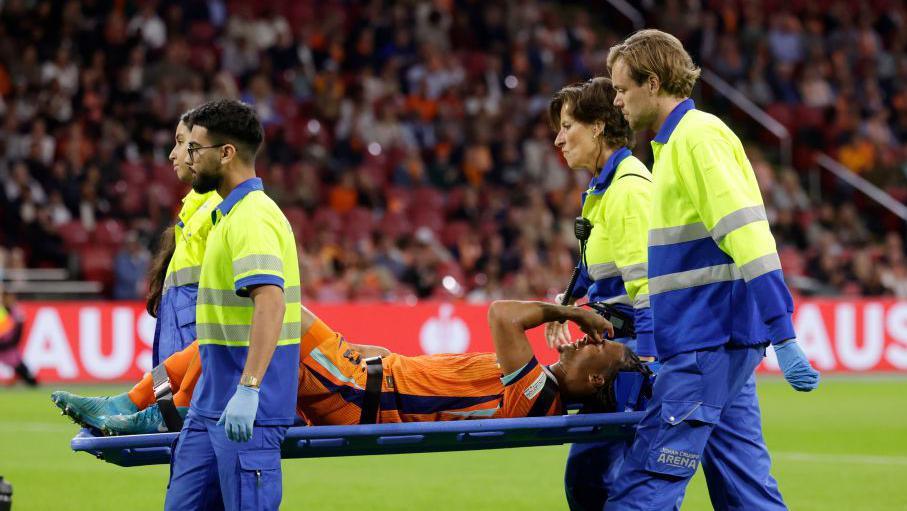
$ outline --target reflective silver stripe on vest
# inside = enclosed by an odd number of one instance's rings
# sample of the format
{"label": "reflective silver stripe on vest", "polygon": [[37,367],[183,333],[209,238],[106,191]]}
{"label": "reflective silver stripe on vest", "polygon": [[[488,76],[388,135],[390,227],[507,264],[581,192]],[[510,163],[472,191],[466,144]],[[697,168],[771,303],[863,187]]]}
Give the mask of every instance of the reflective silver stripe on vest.
{"label": "reflective silver stripe on vest", "polygon": [[227,306],[234,306],[252,307],[253,303],[250,298],[237,296],[234,290],[226,290],[206,288],[200,288],[198,294],[198,305],[204,305]]}
{"label": "reflective silver stripe on vest", "polygon": [[277,256],[266,254],[253,254],[233,261],[232,264],[234,275],[238,275],[250,271],[257,270],[273,271],[283,273],[283,261]]}
{"label": "reflective silver stripe on vest", "polygon": [[750,262],[743,265],[740,270],[744,280],[748,282],[755,278],[770,272],[781,269],[781,264],[780,259],[777,253],[772,253],[760,257]]}
{"label": "reflective silver stripe on vest", "polygon": [[603,301],[607,304],[615,304],[632,305],[632,302],[630,298],[627,294],[623,294],[615,297],[610,298]]}
{"label": "reflective silver stripe on vest", "polygon": [[736,265],[732,263],[730,264],[718,265],[649,278],[649,289],[651,294],[657,294],[669,291],[687,288],[720,282],[736,280],[742,278],[742,274]]}
{"label": "reflective silver stripe on vest", "polygon": [[718,221],[711,231],[711,236],[716,242],[720,243],[723,238],[730,233],[748,224],[760,221],[767,221],[766,211],[762,205],[759,205],[740,209],[725,216]]}
{"label": "reflective silver stripe on vest", "polygon": [[710,237],[710,233],[702,222],[695,223],[679,226],[650,229],[648,235],[648,246],[656,246],[667,245],[696,240]]}
{"label": "reflective silver stripe on vest", "polygon": [[620,272],[622,277],[625,282],[636,280],[642,278],[647,277],[648,267],[647,261],[641,263],[625,266],[620,268]]}
{"label": "reflective silver stripe on vest", "polygon": [[649,294],[638,294],[633,304],[634,308],[638,309],[643,308],[650,307],[650,301]]}
{"label": "reflective silver stripe on vest", "polygon": [[[233,290],[226,290],[206,288],[200,288],[198,294],[198,304],[203,305],[253,307],[254,305],[250,297],[239,297]],[[298,302],[301,300],[301,291],[299,286],[291,286],[284,289],[285,303]]]}
{"label": "reflective silver stripe on vest", "polygon": [[620,272],[614,262],[610,262],[608,263],[602,263],[590,265],[588,269],[588,274],[593,281],[597,281],[606,278],[619,276]]}
{"label": "reflective silver stripe on vest", "polygon": [[301,302],[301,290],[300,286],[289,286],[284,289],[285,302]]}
{"label": "reflective silver stripe on vest", "polygon": [[648,246],[660,246],[686,242],[711,237],[717,242],[721,241],[727,234],[750,223],[767,220],[766,213],[763,204],[740,209],[725,216],[709,231],[704,224],[700,222],[679,226],[649,229]]}
{"label": "reflective silver stripe on vest", "polygon": [[201,267],[199,266],[193,266],[189,267],[186,267],[168,274],[165,278],[163,286],[164,291],[171,287],[181,286],[198,283],[200,279]]}
{"label": "reflective silver stripe on vest", "polygon": [[[248,342],[250,337],[251,329],[251,325],[227,325],[216,323],[198,323],[196,326],[197,335],[200,341],[208,340],[223,341],[241,341]],[[278,339],[297,339],[301,334],[301,322],[290,322],[282,324]]]}

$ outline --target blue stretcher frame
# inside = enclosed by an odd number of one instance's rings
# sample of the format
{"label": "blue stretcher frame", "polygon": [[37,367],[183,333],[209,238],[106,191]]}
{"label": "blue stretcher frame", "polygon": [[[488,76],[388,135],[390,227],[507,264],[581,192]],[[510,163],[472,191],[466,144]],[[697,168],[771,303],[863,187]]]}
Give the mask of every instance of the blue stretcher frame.
{"label": "blue stretcher frame", "polygon": [[[367,455],[437,452],[507,448],[593,442],[609,439],[630,439],[634,434],[636,424],[642,419],[644,412],[580,414],[530,418],[488,419],[435,422],[393,423],[370,425],[294,427],[289,429],[282,447],[282,459]],[[109,463],[126,467],[169,463],[173,444],[179,433],[165,433],[107,437],[94,436],[88,429],[82,429],[71,441],[72,449],[77,452],[87,452]]]}

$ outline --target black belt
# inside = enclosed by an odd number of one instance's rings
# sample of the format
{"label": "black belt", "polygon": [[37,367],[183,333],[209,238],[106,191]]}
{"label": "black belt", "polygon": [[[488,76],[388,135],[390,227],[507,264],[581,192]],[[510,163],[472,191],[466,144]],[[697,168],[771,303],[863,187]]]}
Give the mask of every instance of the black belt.
{"label": "black belt", "polygon": [[383,366],[381,357],[373,357],[365,359],[367,374],[366,386],[362,404],[359,424],[375,424],[379,410],[383,376]]}
{"label": "black belt", "polygon": [[179,432],[183,425],[183,420],[173,402],[173,395],[170,380],[163,362],[153,368],[151,372],[153,380],[153,388],[155,399],[168,431],[175,432]]}

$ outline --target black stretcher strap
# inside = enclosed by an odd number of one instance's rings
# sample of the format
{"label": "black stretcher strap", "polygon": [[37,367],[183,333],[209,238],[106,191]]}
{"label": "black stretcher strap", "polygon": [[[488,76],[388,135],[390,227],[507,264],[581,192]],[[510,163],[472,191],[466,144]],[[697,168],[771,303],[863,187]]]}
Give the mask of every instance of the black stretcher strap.
{"label": "black stretcher strap", "polygon": [[383,366],[381,357],[372,357],[365,359],[367,374],[366,386],[362,404],[359,424],[376,424],[379,408],[383,377]]}
{"label": "black stretcher strap", "polygon": [[153,388],[156,402],[168,431],[175,432],[179,432],[183,425],[183,420],[173,402],[173,395],[170,380],[163,362],[153,368],[151,372],[153,380]]}

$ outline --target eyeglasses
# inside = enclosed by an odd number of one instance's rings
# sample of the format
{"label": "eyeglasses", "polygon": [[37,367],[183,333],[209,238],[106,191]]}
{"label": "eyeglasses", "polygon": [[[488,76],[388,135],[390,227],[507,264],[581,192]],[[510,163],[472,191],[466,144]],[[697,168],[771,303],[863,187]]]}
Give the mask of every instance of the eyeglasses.
{"label": "eyeglasses", "polygon": [[196,153],[201,150],[205,149],[214,148],[218,148],[228,144],[226,143],[222,143],[214,145],[206,146],[190,146],[187,150],[188,155],[190,163],[194,163]]}

